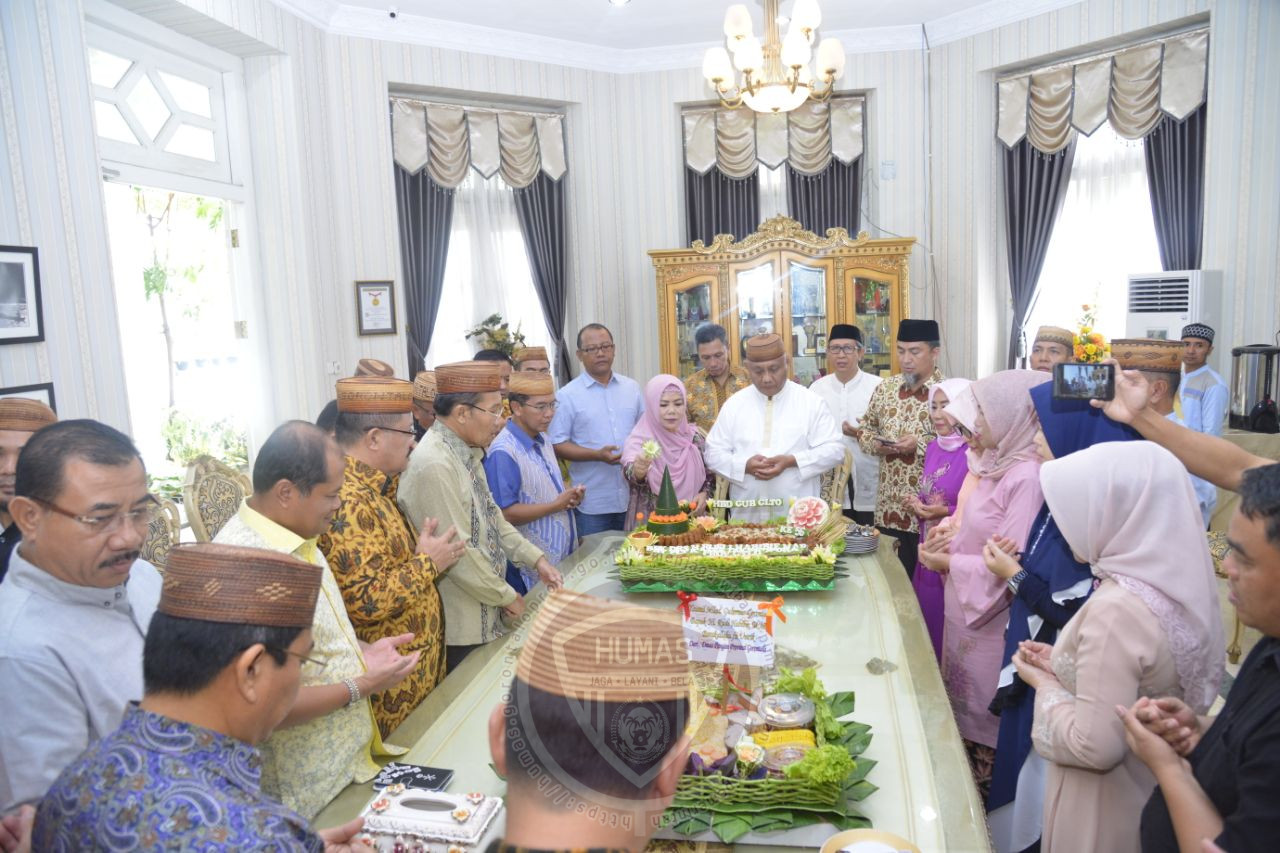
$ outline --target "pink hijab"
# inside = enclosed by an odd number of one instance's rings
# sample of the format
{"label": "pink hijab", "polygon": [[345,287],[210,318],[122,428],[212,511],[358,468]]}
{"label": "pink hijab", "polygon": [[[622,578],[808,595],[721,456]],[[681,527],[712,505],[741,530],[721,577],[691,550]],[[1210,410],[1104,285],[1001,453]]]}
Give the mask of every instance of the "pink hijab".
{"label": "pink hijab", "polygon": [[670,374],[659,374],[649,380],[644,389],[645,410],[624,443],[621,460],[623,465],[631,464],[641,456],[643,443],[652,439],[660,445],[662,452],[651,464],[646,479],[655,495],[660,489],[664,469],[669,466],[673,485],[679,500],[692,500],[699,492],[706,481],[706,472],[702,454],[693,442],[695,426],[686,419],[675,432],[668,431],[660,421],[660,400],[666,390],[673,387],[679,390],[687,405],[687,392],[680,379]]}
{"label": "pink hijab", "polygon": [[991,434],[983,439],[994,439],[997,446],[993,449],[980,450],[972,447],[969,452],[969,471],[977,476],[997,479],[1021,462],[1039,458],[1034,443],[1037,419],[1029,390],[1052,379],[1050,374],[1027,370],[1005,370],[976,381],[944,410],[972,432],[976,432],[976,420],[979,409],[984,416]]}
{"label": "pink hijab", "polygon": [[1182,687],[1184,701],[1203,715],[1216,697],[1224,658],[1224,645],[1217,585],[1196,496],[1184,466],[1167,450],[1148,441],[1104,442],[1042,465],[1041,480],[1045,500],[1063,536],[1073,552],[1087,560],[1095,577],[1112,579],[1144,602],[1164,627]]}
{"label": "pink hijab", "polygon": [[[949,404],[957,400],[966,389],[972,384],[970,380],[961,378],[949,378],[936,383],[929,387],[927,402],[931,413],[935,395],[940,391],[946,395]],[[950,452],[960,449],[966,445],[966,439],[957,430],[946,436],[938,435],[936,440],[942,449]]]}

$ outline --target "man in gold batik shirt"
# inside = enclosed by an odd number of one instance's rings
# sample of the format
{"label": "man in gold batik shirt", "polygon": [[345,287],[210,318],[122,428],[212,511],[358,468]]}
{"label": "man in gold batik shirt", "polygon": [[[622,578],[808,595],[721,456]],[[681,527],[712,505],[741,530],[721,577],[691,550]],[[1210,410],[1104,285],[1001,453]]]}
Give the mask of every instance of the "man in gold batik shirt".
{"label": "man in gold batik shirt", "polygon": [[731,364],[726,331],[722,326],[715,324],[705,324],[698,327],[694,335],[701,368],[685,380],[687,395],[687,410],[690,421],[705,433],[709,433],[722,406],[728,397],[751,384],[746,369]]}
{"label": "man in gold batik shirt", "polygon": [[338,504],[344,458],[331,438],[316,425],[293,420],[278,427],[261,447],[253,468],[254,492],[217,534],[214,542],[274,551],[292,555],[323,570],[312,630],[313,647],[301,669],[301,687],[290,714],[260,746],[262,757],[262,789],[310,820],[348,784],[366,782],[379,770],[374,759],[404,752],[384,747],[373,719],[369,697],[400,682],[417,664],[421,653],[401,655],[395,647],[413,638],[409,635],[383,638],[367,646],[358,640],[344,605],[340,589],[316,543],[316,537],[327,529]]}
{"label": "man in gold batik shirt", "polygon": [[900,322],[896,342],[896,352],[901,372],[884,380],[873,392],[861,424],[859,443],[864,451],[882,457],[874,521],[880,530],[898,540],[898,555],[909,576],[914,573],[917,560],[919,537],[918,519],[907,506],[907,499],[918,492],[926,448],[934,436],[928,408],[929,386],[943,379],[936,367],[941,348],[937,321],[905,319]]}
{"label": "man in gold batik shirt", "polygon": [[397,481],[415,444],[412,415],[412,383],[381,377],[355,377],[337,382],[339,414],[335,429],[337,441],[346,457],[339,505],[328,532],[317,540],[340,587],[350,620],[358,637],[367,643],[412,632],[414,639],[400,647],[405,654],[422,653],[406,679],[372,698],[374,715],[383,736],[389,734],[415,709],[444,676],[444,629],[441,604],[435,581],[461,556],[462,548],[451,530],[437,536],[435,520],[426,519],[419,530],[412,529],[397,505]]}

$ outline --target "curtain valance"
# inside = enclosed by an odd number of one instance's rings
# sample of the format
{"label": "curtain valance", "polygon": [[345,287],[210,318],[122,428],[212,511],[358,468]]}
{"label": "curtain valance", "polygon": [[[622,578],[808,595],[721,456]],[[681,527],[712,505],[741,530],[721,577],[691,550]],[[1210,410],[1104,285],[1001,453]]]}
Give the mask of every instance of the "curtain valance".
{"label": "curtain valance", "polygon": [[475,168],[485,180],[500,172],[506,183],[514,188],[527,187],[541,171],[553,180],[559,180],[567,171],[562,116],[554,114],[537,114],[424,102],[400,98],[392,98],[393,157],[396,163],[408,173],[415,174],[425,167],[432,179],[443,188],[456,188],[465,178],[468,167]]}
{"label": "curtain valance", "polygon": [[998,138],[1010,148],[1026,137],[1033,147],[1045,153],[1055,153],[1067,145],[1073,129],[1089,135],[1108,119],[1120,137],[1139,139],[1151,132],[1165,114],[1180,121],[1205,102],[1209,31],[1201,29],[1129,48],[1104,57],[1057,65],[998,81]]}
{"label": "curtain valance", "polygon": [[847,166],[862,154],[864,97],[834,98],[827,103],[808,102],[788,113],[756,113],[749,109],[693,108],[683,111],[685,164],[701,176],[715,165],[727,177],[743,178],[755,172],[758,163],[774,169],[786,161],[794,171],[808,175],[820,173],[829,166],[832,156]]}

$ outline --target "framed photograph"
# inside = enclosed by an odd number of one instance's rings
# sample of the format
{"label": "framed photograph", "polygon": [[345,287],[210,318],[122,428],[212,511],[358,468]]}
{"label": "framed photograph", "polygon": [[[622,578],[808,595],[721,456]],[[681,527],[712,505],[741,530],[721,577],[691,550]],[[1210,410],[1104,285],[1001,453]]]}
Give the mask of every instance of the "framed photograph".
{"label": "framed photograph", "polygon": [[394,298],[394,283],[390,281],[356,281],[356,291],[358,330],[360,336],[394,334],[397,330]]}
{"label": "framed photograph", "polygon": [[827,350],[827,336],[823,334],[820,334],[815,337],[816,354],[825,354]]}
{"label": "framed photograph", "polygon": [[15,397],[20,397],[37,400],[47,405],[56,412],[53,382],[0,388],[0,398]]}
{"label": "framed photograph", "polygon": [[0,345],[39,342],[44,340],[37,248],[33,247],[0,246]]}

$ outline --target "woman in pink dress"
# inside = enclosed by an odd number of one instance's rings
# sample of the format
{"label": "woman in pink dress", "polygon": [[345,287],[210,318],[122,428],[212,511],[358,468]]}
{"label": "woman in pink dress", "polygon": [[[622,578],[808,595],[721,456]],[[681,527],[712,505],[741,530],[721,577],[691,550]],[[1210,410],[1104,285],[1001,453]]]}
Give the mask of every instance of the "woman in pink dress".
{"label": "woman in pink dress", "polygon": [[[936,436],[926,449],[919,495],[910,501],[908,507],[920,520],[920,541],[925,541],[929,529],[955,512],[959,493],[968,470],[966,455],[969,446],[951,418],[942,410],[970,386],[970,380],[957,378],[944,380],[932,386],[929,392],[929,409]],[[941,662],[944,606],[944,576],[918,563],[912,581],[937,658]]]}
{"label": "woman in pink dress", "polygon": [[1013,659],[1020,678],[1036,691],[1032,742],[1047,762],[1042,850],[1123,853],[1139,849],[1139,817],[1156,781],[1143,762],[1126,747],[1124,725],[1115,712],[1116,706],[1131,707],[1139,697],[1177,696],[1203,715],[1215,698],[1224,660],[1224,643],[1216,583],[1196,497],[1182,464],[1168,451],[1147,441],[1102,443],[1042,466],[1041,481],[1045,500],[1067,544],[1082,562],[1088,562],[1098,585],[1089,600],[1067,624],[1053,645],[1024,641]]}
{"label": "woman in pink dress", "polygon": [[1037,422],[1029,389],[1050,380],[1049,374],[1025,370],[1002,371],[974,383],[945,409],[969,434],[969,470],[977,479],[967,499],[958,529],[944,552],[921,549],[920,562],[934,571],[946,573],[942,673],[959,729],[965,742],[978,788],[985,799],[989,786],[998,733],[998,718],[987,710],[997,690],[1011,594],[1005,582],[986,569],[982,549],[992,537],[1003,537],[1025,549],[1029,531],[1042,502],[1039,475],[1041,460],[1034,444]]}

